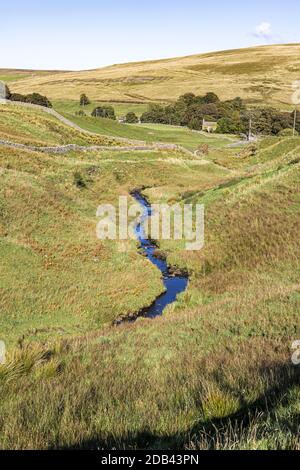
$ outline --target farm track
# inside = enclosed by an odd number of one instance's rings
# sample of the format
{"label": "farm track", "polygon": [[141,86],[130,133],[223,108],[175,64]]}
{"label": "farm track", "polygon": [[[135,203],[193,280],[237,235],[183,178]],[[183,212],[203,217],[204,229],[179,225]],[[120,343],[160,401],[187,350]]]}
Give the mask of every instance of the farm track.
{"label": "farm track", "polygon": [[[115,142],[120,143],[129,144],[122,146],[80,146],[75,144],[71,144],[60,146],[53,146],[41,147],[15,143],[9,141],[1,140],[0,145],[8,146],[14,148],[26,149],[34,151],[38,151],[50,153],[66,153],[70,151],[103,151],[110,150],[127,151],[134,150],[143,151],[164,150],[179,151],[194,156],[196,155],[187,149],[179,145],[155,142],[148,144],[144,141],[138,140],[133,140],[120,137],[114,137]],[[16,105],[41,111],[53,116],[67,126],[80,132],[83,133],[94,136],[107,138],[107,135],[97,133],[86,130],[82,128],[59,113],[51,108],[47,108],[42,106],[36,105],[30,103],[16,102],[0,99],[0,104],[11,105]]]}

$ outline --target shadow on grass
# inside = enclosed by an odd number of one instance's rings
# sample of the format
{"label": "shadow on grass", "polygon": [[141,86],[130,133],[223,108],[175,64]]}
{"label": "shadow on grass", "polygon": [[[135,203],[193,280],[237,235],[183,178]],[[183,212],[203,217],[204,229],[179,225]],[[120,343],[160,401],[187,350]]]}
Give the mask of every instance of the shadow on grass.
{"label": "shadow on grass", "polygon": [[[176,450],[187,449],[191,441],[196,442],[199,436],[205,436],[206,449],[211,450],[216,449],[216,442],[220,446],[223,440],[227,442],[232,431],[235,438],[245,436],[258,417],[271,420],[276,428],[286,429],[295,436],[299,436],[300,420],[300,413],[293,414],[289,420],[279,419],[275,414],[275,410],[279,405],[283,406],[289,404],[288,392],[300,384],[300,368],[284,364],[265,367],[256,372],[259,376],[264,376],[269,384],[264,393],[259,396],[255,401],[247,403],[239,390],[234,390],[218,376],[214,378],[219,384],[240,399],[241,406],[238,412],[221,419],[214,419],[198,423],[187,432],[170,435],[156,435],[145,430],[138,433],[126,434],[126,436],[107,436],[103,438],[99,435],[87,441],[76,443],[67,449],[95,450],[128,449],[169,449]],[[201,411],[199,408],[199,416]]]}

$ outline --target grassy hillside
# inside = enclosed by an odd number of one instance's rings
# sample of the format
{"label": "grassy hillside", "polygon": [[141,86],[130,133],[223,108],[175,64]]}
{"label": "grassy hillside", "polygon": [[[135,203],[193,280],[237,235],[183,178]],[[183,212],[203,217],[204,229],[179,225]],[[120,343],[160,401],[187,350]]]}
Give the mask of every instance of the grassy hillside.
{"label": "grassy hillside", "polygon": [[[291,366],[291,343],[300,336],[299,233],[300,225],[300,138],[272,138],[261,142],[256,153],[238,150],[214,149],[208,157],[222,166],[178,153],[139,153],[71,154],[63,157],[0,149],[0,174],[1,260],[1,333],[9,344],[9,363],[0,368],[0,448],[168,448],[193,449],[204,448],[299,449],[299,368]],[[95,209],[101,201],[111,202],[134,187],[143,187],[151,201],[204,202],[206,213],[206,246],[201,252],[186,252],[180,242],[161,242],[161,248],[171,262],[189,268],[191,278],[189,288],[163,317],[153,321],[144,319],[116,328],[108,325],[121,311],[125,313],[148,303],[162,289],[159,273],[137,253],[135,243],[131,242],[125,247],[109,242],[100,243],[95,237]],[[80,172],[86,182],[86,189],[80,189],[74,185],[74,171]]]}
{"label": "grassy hillside", "polygon": [[[72,154],[55,156],[0,147],[1,186],[0,201],[1,257],[4,261],[1,265],[1,303],[0,330],[6,341],[19,339],[23,334],[32,340],[59,334],[67,335],[92,330],[125,314],[133,313],[150,304],[162,290],[160,275],[138,252],[134,241],[124,245],[111,242],[102,243],[96,239],[96,209],[100,203],[116,202],[119,194],[126,194],[138,185],[166,184],[174,178],[181,179],[182,186],[190,186],[200,180],[206,184],[222,181],[230,171],[218,167],[209,162],[198,165],[199,161],[180,154],[152,152],[144,153],[135,152]],[[79,173],[85,184],[84,188],[77,187],[75,176]],[[120,278],[118,285],[114,287],[116,277]],[[140,282],[141,272],[145,280]],[[186,170],[182,176],[182,167]]]}
{"label": "grassy hillside", "polygon": [[43,146],[62,145],[74,143],[80,145],[117,145],[113,138],[107,138],[103,136],[94,136],[79,132],[64,124],[55,117],[45,113],[41,110],[26,108],[19,105],[0,105],[0,140],[5,140],[28,145]]}
{"label": "grassy hillside", "polygon": [[[136,140],[141,140],[149,143],[156,142],[178,144],[194,152],[200,144],[206,143],[213,147],[223,147],[230,144],[238,138],[234,136],[220,135],[210,136],[206,134],[192,131],[187,128],[173,126],[153,124],[142,124],[137,125],[129,124],[124,124],[108,119],[98,118],[94,118],[90,116],[77,116],[73,114],[63,113],[63,115],[78,125],[83,129],[93,132],[112,137],[118,137]],[[57,109],[62,109],[58,107]]]}
{"label": "grassy hillside", "polygon": [[300,44],[282,45],[266,46],[204,54],[164,60],[123,64],[90,71],[44,74],[38,74],[9,82],[13,91],[22,93],[37,92],[47,95],[52,99],[70,99],[77,100],[83,91],[93,100],[109,100],[131,102],[170,101],[174,100],[180,95],[187,92],[193,92],[197,94],[204,94],[208,91],[214,91],[223,99],[230,99],[238,95],[252,103],[264,103],[279,106],[291,104],[292,82],[299,79],[300,65],[299,61],[300,51]]}
{"label": "grassy hillside", "polygon": [[[124,145],[124,141],[117,138],[142,141],[148,143],[156,142],[178,144],[194,152],[200,144],[207,143],[211,149],[224,147],[236,140],[235,136],[216,135],[211,136],[183,128],[171,126],[150,124],[144,125],[128,125],[107,119],[95,118],[88,116],[77,116],[73,113],[67,112],[69,106],[65,104],[55,105],[55,109],[72,122],[78,125],[83,131],[81,132],[66,125],[53,116],[46,113],[42,110],[28,108],[14,104],[0,105],[0,140],[4,140],[28,145],[43,146],[55,146],[68,144],[89,145]],[[100,135],[88,135],[84,130]]]}
{"label": "grassy hillside", "polygon": [[34,70],[12,69],[6,69],[0,68],[0,80],[2,81],[9,82],[13,82],[24,79],[25,78],[29,78],[42,77],[42,76],[51,74],[52,75],[58,73],[65,73],[61,71],[57,72],[58,71],[38,71]]}

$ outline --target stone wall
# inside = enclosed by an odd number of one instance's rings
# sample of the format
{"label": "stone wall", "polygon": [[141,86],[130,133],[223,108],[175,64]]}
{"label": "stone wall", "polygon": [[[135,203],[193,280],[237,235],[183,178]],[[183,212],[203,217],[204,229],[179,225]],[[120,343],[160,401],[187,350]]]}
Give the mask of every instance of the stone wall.
{"label": "stone wall", "polygon": [[[116,146],[116,150],[160,150],[179,151],[193,156],[193,153],[187,149],[181,146],[176,144],[155,142],[147,143],[141,140],[135,140],[119,137],[112,137],[115,142],[120,146]],[[108,138],[109,136],[93,132],[83,129],[73,122],[63,116],[53,109],[33,104],[28,103],[11,101],[0,98],[0,104],[15,105],[40,110],[55,117],[66,125],[82,133]],[[25,148],[53,153],[65,153],[71,150],[81,150],[80,146],[71,144],[71,149],[70,145],[66,146],[50,147],[40,148],[28,146],[23,146]],[[0,141],[0,145],[12,146],[21,148],[22,144],[16,144],[12,142]],[[95,150],[101,150],[112,149],[115,147],[106,147],[96,146]],[[84,149],[88,149],[88,147],[84,147]]]}

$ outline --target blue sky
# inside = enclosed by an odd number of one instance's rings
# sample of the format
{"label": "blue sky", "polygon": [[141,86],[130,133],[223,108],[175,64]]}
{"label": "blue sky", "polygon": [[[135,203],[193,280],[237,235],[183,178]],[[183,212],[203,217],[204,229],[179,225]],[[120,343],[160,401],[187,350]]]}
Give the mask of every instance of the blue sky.
{"label": "blue sky", "polygon": [[71,69],[76,70],[94,68],[112,64],[140,60],[163,58],[263,44],[300,42],[299,20],[300,16],[300,0],[253,0],[247,3],[241,1],[157,0],[146,1],[140,0],[87,0],[83,1],[73,0],[24,0],[0,0],[1,21],[0,26],[0,68]]}

